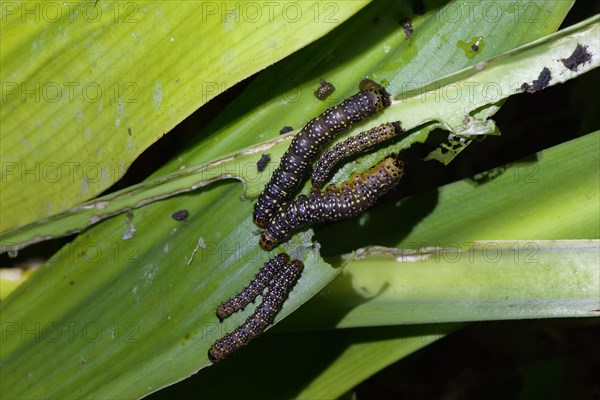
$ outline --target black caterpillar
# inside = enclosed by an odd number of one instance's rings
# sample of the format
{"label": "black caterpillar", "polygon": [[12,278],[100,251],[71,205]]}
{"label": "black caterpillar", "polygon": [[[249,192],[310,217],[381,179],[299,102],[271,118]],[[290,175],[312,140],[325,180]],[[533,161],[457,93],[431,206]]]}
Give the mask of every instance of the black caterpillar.
{"label": "black caterpillar", "polygon": [[354,174],[338,188],[334,185],[329,186],[324,192],[314,191],[307,195],[300,195],[297,199],[282,204],[266,229],[262,233],[258,244],[265,250],[270,250],[289,237],[294,230],[310,224],[335,221],[357,215],[373,205],[379,197],[397,185],[403,174],[403,163],[397,155],[393,154],[362,174]]}
{"label": "black caterpillar", "polygon": [[214,363],[223,359],[238,349],[245,346],[252,340],[264,332],[268,326],[274,322],[275,317],[281,309],[285,301],[299,278],[304,267],[303,263],[298,260],[294,260],[284,266],[280,273],[275,276],[274,281],[263,298],[261,303],[256,309],[254,313],[247,318],[245,322],[230,333],[215,342],[208,351],[208,357]]}
{"label": "black caterpillar", "polygon": [[270,180],[259,197],[254,209],[254,223],[261,228],[265,228],[279,205],[291,197],[305,175],[311,163],[322,151],[323,147],[337,135],[366,118],[375,114],[391,104],[389,94],[378,84],[370,80],[364,79],[359,86],[360,91],[336,106],[330,108],[320,115],[308,122],[306,126],[296,135]]}
{"label": "black caterpillar", "polygon": [[357,135],[349,138],[343,142],[337,144],[331,149],[324,153],[322,157],[317,162],[314,167],[311,178],[312,182],[312,186],[318,189],[322,188],[325,182],[330,175],[331,171],[339,161],[362,152],[369,150],[381,143],[403,132],[400,123],[395,122],[393,123],[386,123]]}
{"label": "black caterpillar", "polygon": [[217,316],[221,322],[234,313],[245,308],[250,303],[254,301],[263,291],[269,284],[275,275],[280,272],[284,265],[288,263],[290,258],[287,254],[281,253],[264,264],[251,282],[237,295],[221,304],[216,311]]}

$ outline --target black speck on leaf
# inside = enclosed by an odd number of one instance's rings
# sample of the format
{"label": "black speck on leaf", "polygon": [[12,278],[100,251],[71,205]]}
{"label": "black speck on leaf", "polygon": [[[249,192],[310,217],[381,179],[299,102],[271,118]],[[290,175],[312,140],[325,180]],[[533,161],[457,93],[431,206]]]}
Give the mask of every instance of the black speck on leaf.
{"label": "black speck on leaf", "polygon": [[293,131],[293,128],[290,126],[284,126],[279,132],[280,135]]}
{"label": "black speck on leaf", "polygon": [[260,172],[262,172],[267,164],[270,160],[270,156],[267,154],[263,154],[257,163],[257,170]]}
{"label": "black speck on leaf", "polygon": [[411,38],[414,30],[412,24],[411,19],[407,18],[400,21],[400,24],[403,28],[405,35],[405,37],[407,40]]}
{"label": "black speck on leaf", "polygon": [[536,80],[533,80],[532,84],[526,83],[521,84],[521,90],[525,92],[532,93],[545,89],[549,85],[551,78],[551,74],[550,70],[545,66]]}
{"label": "black speck on leaf", "polygon": [[586,63],[591,61],[592,56],[587,50],[588,46],[583,46],[585,45],[578,44],[573,52],[569,57],[565,59],[560,59],[565,67],[572,71],[577,71],[579,65]]}
{"label": "black speck on leaf", "polygon": [[178,221],[183,221],[188,218],[189,214],[190,213],[186,210],[184,209],[175,212],[172,214],[172,218]]}

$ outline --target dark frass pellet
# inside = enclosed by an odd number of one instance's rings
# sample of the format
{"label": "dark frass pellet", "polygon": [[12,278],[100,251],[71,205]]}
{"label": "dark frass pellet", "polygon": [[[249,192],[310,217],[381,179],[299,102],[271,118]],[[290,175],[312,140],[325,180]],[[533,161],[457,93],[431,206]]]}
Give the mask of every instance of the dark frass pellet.
{"label": "dark frass pellet", "polygon": [[322,101],[326,99],[332,94],[335,92],[335,86],[332,84],[322,79],[320,79],[319,87],[315,90],[314,95],[316,98]]}
{"label": "dark frass pellet", "polygon": [[189,215],[189,213],[187,210],[183,209],[178,211],[177,211],[172,214],[172,218],[178,221],[183,221],[187,219]]}
{"label": "dark frass pellet", "polygon": [[256,162],[258,172],[262,172],[270,160],[270,155],[268,154],[263,154],[260,159]]}

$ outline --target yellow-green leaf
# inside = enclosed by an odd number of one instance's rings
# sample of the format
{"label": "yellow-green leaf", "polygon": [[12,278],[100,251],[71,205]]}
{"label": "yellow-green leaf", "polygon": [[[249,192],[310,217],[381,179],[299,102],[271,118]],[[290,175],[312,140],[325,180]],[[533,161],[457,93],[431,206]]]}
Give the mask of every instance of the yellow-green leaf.
{"label": "yellow-green leaf", "polygon": [[2,107],[0,112],[2,177],[0,232],[58,213],[95,196],[119,180],[139,154],[207,101],[248,77],[327,33],[366,5],[367,1],[306,2],[131,1],[127,2],[84,1],[80,2],[42,2],[41,1],[2,2],[2,31],[0,51],[2,94]]}

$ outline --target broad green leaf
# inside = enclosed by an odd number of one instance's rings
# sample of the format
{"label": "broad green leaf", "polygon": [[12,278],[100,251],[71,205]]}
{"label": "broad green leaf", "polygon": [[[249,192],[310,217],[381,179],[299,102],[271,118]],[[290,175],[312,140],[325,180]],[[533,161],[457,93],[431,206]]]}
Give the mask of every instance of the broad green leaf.
{"label": "broad green leaf", "polygon": [[[600,175],[597,168],[600,131],[537,153],[533,164],[526,159],[500,168],[504,173],[498,177],[493,169],[488,174],[497,178],[482,184],[468,179],[407,199],[400,205],[402,212],[384,208],[374,209],[368,220],[381,229],[368,229],[369,236],[382,230],[394,240],[398,222],[394,220],[383,224],[392,212],[396,215],[420,215],[430,202],[424,199],[434,197],[440,199],[412,236],[400,236],[395,248],[371,248],[357,251],[359,258],[349,263],[332,283],[253,346],[183,384],[181,390],[235,398],[237,393],[228,383],[234,375],[245,388],[244,397],[249,398],[336,398],[378,370],[410,352],[456,329],[457,324],[428,325],[435,321],[470,321],[474,320],[598,316],[600,294],[598,284],[599,240],[552,240],[557,239],[600,238],[597,222],[600,218],[597,203]],[[503,235],[519,236],[520,224],[514,216],[519,209],[527,210],[535,221],[520,240],[474,241],[473,237],[505,239]],[[272,361],[262,365],[261,375],[273,378],[268,388],[249,384],[257,379],[257,374],[248,374],[258,358]],[[572,195],[589,217],[583,222],[576,214],[580,211],[562,198],[552,201],[556,187],[564,188],[565,196]],[[338,236],[348,231],[363,232],[353,221],[345,226],[332,226],[320,235],[328,243],[327,236]],[[545,198],[551,205],[521,205],[524,198]],[[498,206],[482,221],[481,216],[494,197]],[[564,184],[585,170],[584,176],[572,184]],[[439,242],[440,231],[450,232]],[[404,219],[403,223],[413,227],[413,221]],[[375,236],[374,242],[382,242],[383,238]],[[465,202],[473,205],[464,209]],[[424,250],[428,246],[437,248]]]}
{"label": "broad green leaf", "polygon": [[[241,321],[249,310],[223,325],[217,323],[213,312],[218,303],[243,287],[268,255],[258,249],[256,231],[250,221],[251,202],[239,200],[244,190],[238,183],[224,182],[213,184],[195,192],[153,203],[125,215],[114,217],[88,230],[67,246],[2,303],[2,332],[7,338],[0,357],[3,391],[7,396],[94,397],[138,397],[189,375],[207,363],[206,350],[214,340]],[[213,161],[276,136],[283,125],[299,126],[329,105],[316,102],[307,89],[313,90],[320,76],[337,84],[336,102],[355,91],[356,83],[366,74],[378,80],[384,72],[391,76],[400,75],[408,68],[423,73],[425,83],[524,44],[555,31],[573,2],[535,2],[538,18],[522,28],[523,21],[504,12],[496,22],[498,29],[491,32],[492,46],[489,41],[479,56],[468,58],[460,47],[450,47],[432,62],[428,58],[416,62],[413,46],[427,47],[431,43],[448,45],[475,36],[479,24],[465,24],[468,14],[456,20],[439,19],[440,11],[434,4],[427,15],[413,19],[415,31],[412,39],[406,40],[397,20],[409,14],[394,3],[376,2],[324,38],[265,71],[214,122],[201,132],[198,142],[152,176],[164,176],[181,168]],[[319,248],[310,248],[310,231],[297,236],[281,249],[306,261],[306,271],[280,318],[304,302],[332,279],[340,269],[326,264],[317,256]],[[190,210],[190,218],[182,223],[171,220],[170,214],[180,209]],[[289,89],[301,94],[293,102],[285,95]],[[256,95],[269,84],[274,88],[268,95]],[[31,327],[38,335],[26,334]],[[448,4],[461,7],[457,1]]]}
{"label": "broad green leaf", "polygon": [[248,2],[162,1],[110,2],[89,0],[71,3],[27,1],[1,3],[2,31],[0,53],[2,92],[1,126],[2,190],[0,194],[2,217],[0,231],[5,231],[66,210],[97,195],[120,179],[137,156],[201,105],[238,82],[299,49],[330,31],[368,3],[364,1],[318,2]]}
{"label": "broad green leaf", "polygon": [[[291,335],[301,340],[294,363],[288,367],[308,373],[300,375],[301,383],[294,380],[295,386],[303,388],[294,398],[337,398],[373,374],[415,350],[455,330],[459,325],[454,321],[576,317],[600,317],[600,311],[600,258],[600,240],[533,241],[477,242],[473,248],[461,252],[454,249],[435,249],[422,258],[395,251],[376,249],[381,255],[388,252],[387,257],[371,256],[351,262],[336,279],[282,325],[281,329],[305,328],[307,323],[316,330],[325,319],[326,325],[351,326],[355,324],[361,328],[317,331]],[[370,328],[370,337],[365,336],[366,324],[405,324],[417,323],[421,325],[401,325]],[[314,359],[326,359],[327,365],[314,374]],[[263,356],[270,356],[270,350],[264,346],[253,350],[254,355],[264,350]],[[277,371],[269,369],[263,373],[285,381],[285,376],[277,377]],[[302,351],[309,354],[312,347],[320,349],[312,358],[302,356]],[[244,356],[235,368],[247,368],[249,364]],[[448,320],[454,323],[431,325],[422,322]],[[230,370],[221,371],[220,378],[236,373]],[[260,396],[260,390],[248,393],[248,398]],[[274,399],[287,392],[284,384]],[[290,333],[286,332],[272,337],[288,337]],[[201,385],[200,391],[212,390]],[[287,369],[279,364],[278,370]]]}
{"label": "broad green leaf", "polygon": [[[221,207],[227,198],[239,203],[241,185],[223,185],[218,188],[180,199],[179,206],[193,211],[184,223],[172,220],[170,205],[157,203],[135,212],[129,224],[138,230],[133,238],[123,241],[120,236],[129,229],[125,218],[114,218],[85,233],[64,248],[1,304],[2,324],[1,380],[3,397],[79,397],[126,398],[139,397],[183,378],[209,364],[206,351],[214,341],[243,321],[251,310],[219,323],[214,311],[231,293],[230,288],[249,281],[259,266],[271,256],[257,247],[255,240],[249,240],[245,232],[252,229],[249,203],[241,203],[240,211],[248,215],[239,230],[239,222],[229,207]],[[323,279],[330,280],[337,271],[322,262],[316,253],[301,244],[291,244],[282,249],[293,257],[302,259],[307,269],[278,318],[282,318],[317,292]],[[163,218],[149,217],[149,213],[158,209]],[[105,239],[112,236],[118,239],[114,241]]]}
{"label": "broad green leaf", "polygon": [[309,326],[316,328],[377,326],[381,325],[538,318],[585,317],[600,316],[600,289],[597,284],[600,278],[600,240],[546,241],[505,241],[476,241],[467,249],[448,248],[422,249],[418,251],[401,251],[384,248],[367,249],[364,258],[350,263],[338,277],[318,296],[311,300],[281,328],[294,330]]}
{"label": "broad green leaf", "polygon": [[[467,138],[494,133],[496,129],[493,120],[482,119],[479,111],[485,108],[495,108],[495,104],[509,96],[523,92],[521,84],[535,81],[543,69],[547,68],[552,77],[547,87],[566,81],[597,67],[600,63],[598,59],[583,64],[575,72],[566,68],[560,60],[568,57],[578,45],[585,46],[590,53],[600,53],[600,44],[596,39],[600,32],[599,18],[593,18],[587,21],[451,75],[428,85],[414,93],[406,93],[397,96],[397,101],[379,117],[368,123],[368,128],[386,121],[401,121],[406,131],[431,122],[426,129],[407,135],[394,146],[389,148],[386,152],[403,150],[415,143],[425,141],[430,130],[436,127],[442,127],[453,133]],[[290,135],[212,162],[184,168],[170,174],[153,179],[73,208],[63,213],[5,233],[2,237],[4,248],[14,251],[26,245],[42,240],[78,231],[115,214],[184,192],[191,191],[220,179],[235,177],[245,182],[247,196],[254,197],[261,192],[267,173],[258,174],[254,166],[265,150],[271,152],[271,158],[278,159],[288,145]],[[366,168],[382,156],[382,151],[363,158],[358,168]],[[335,181],[340,182],[347,178],[356,165],[352,165],[339,174]],[[443,158],[447,164],[458,152],[451,152]],[[456,100],[462,97],[468,98],[468,102]]]}

